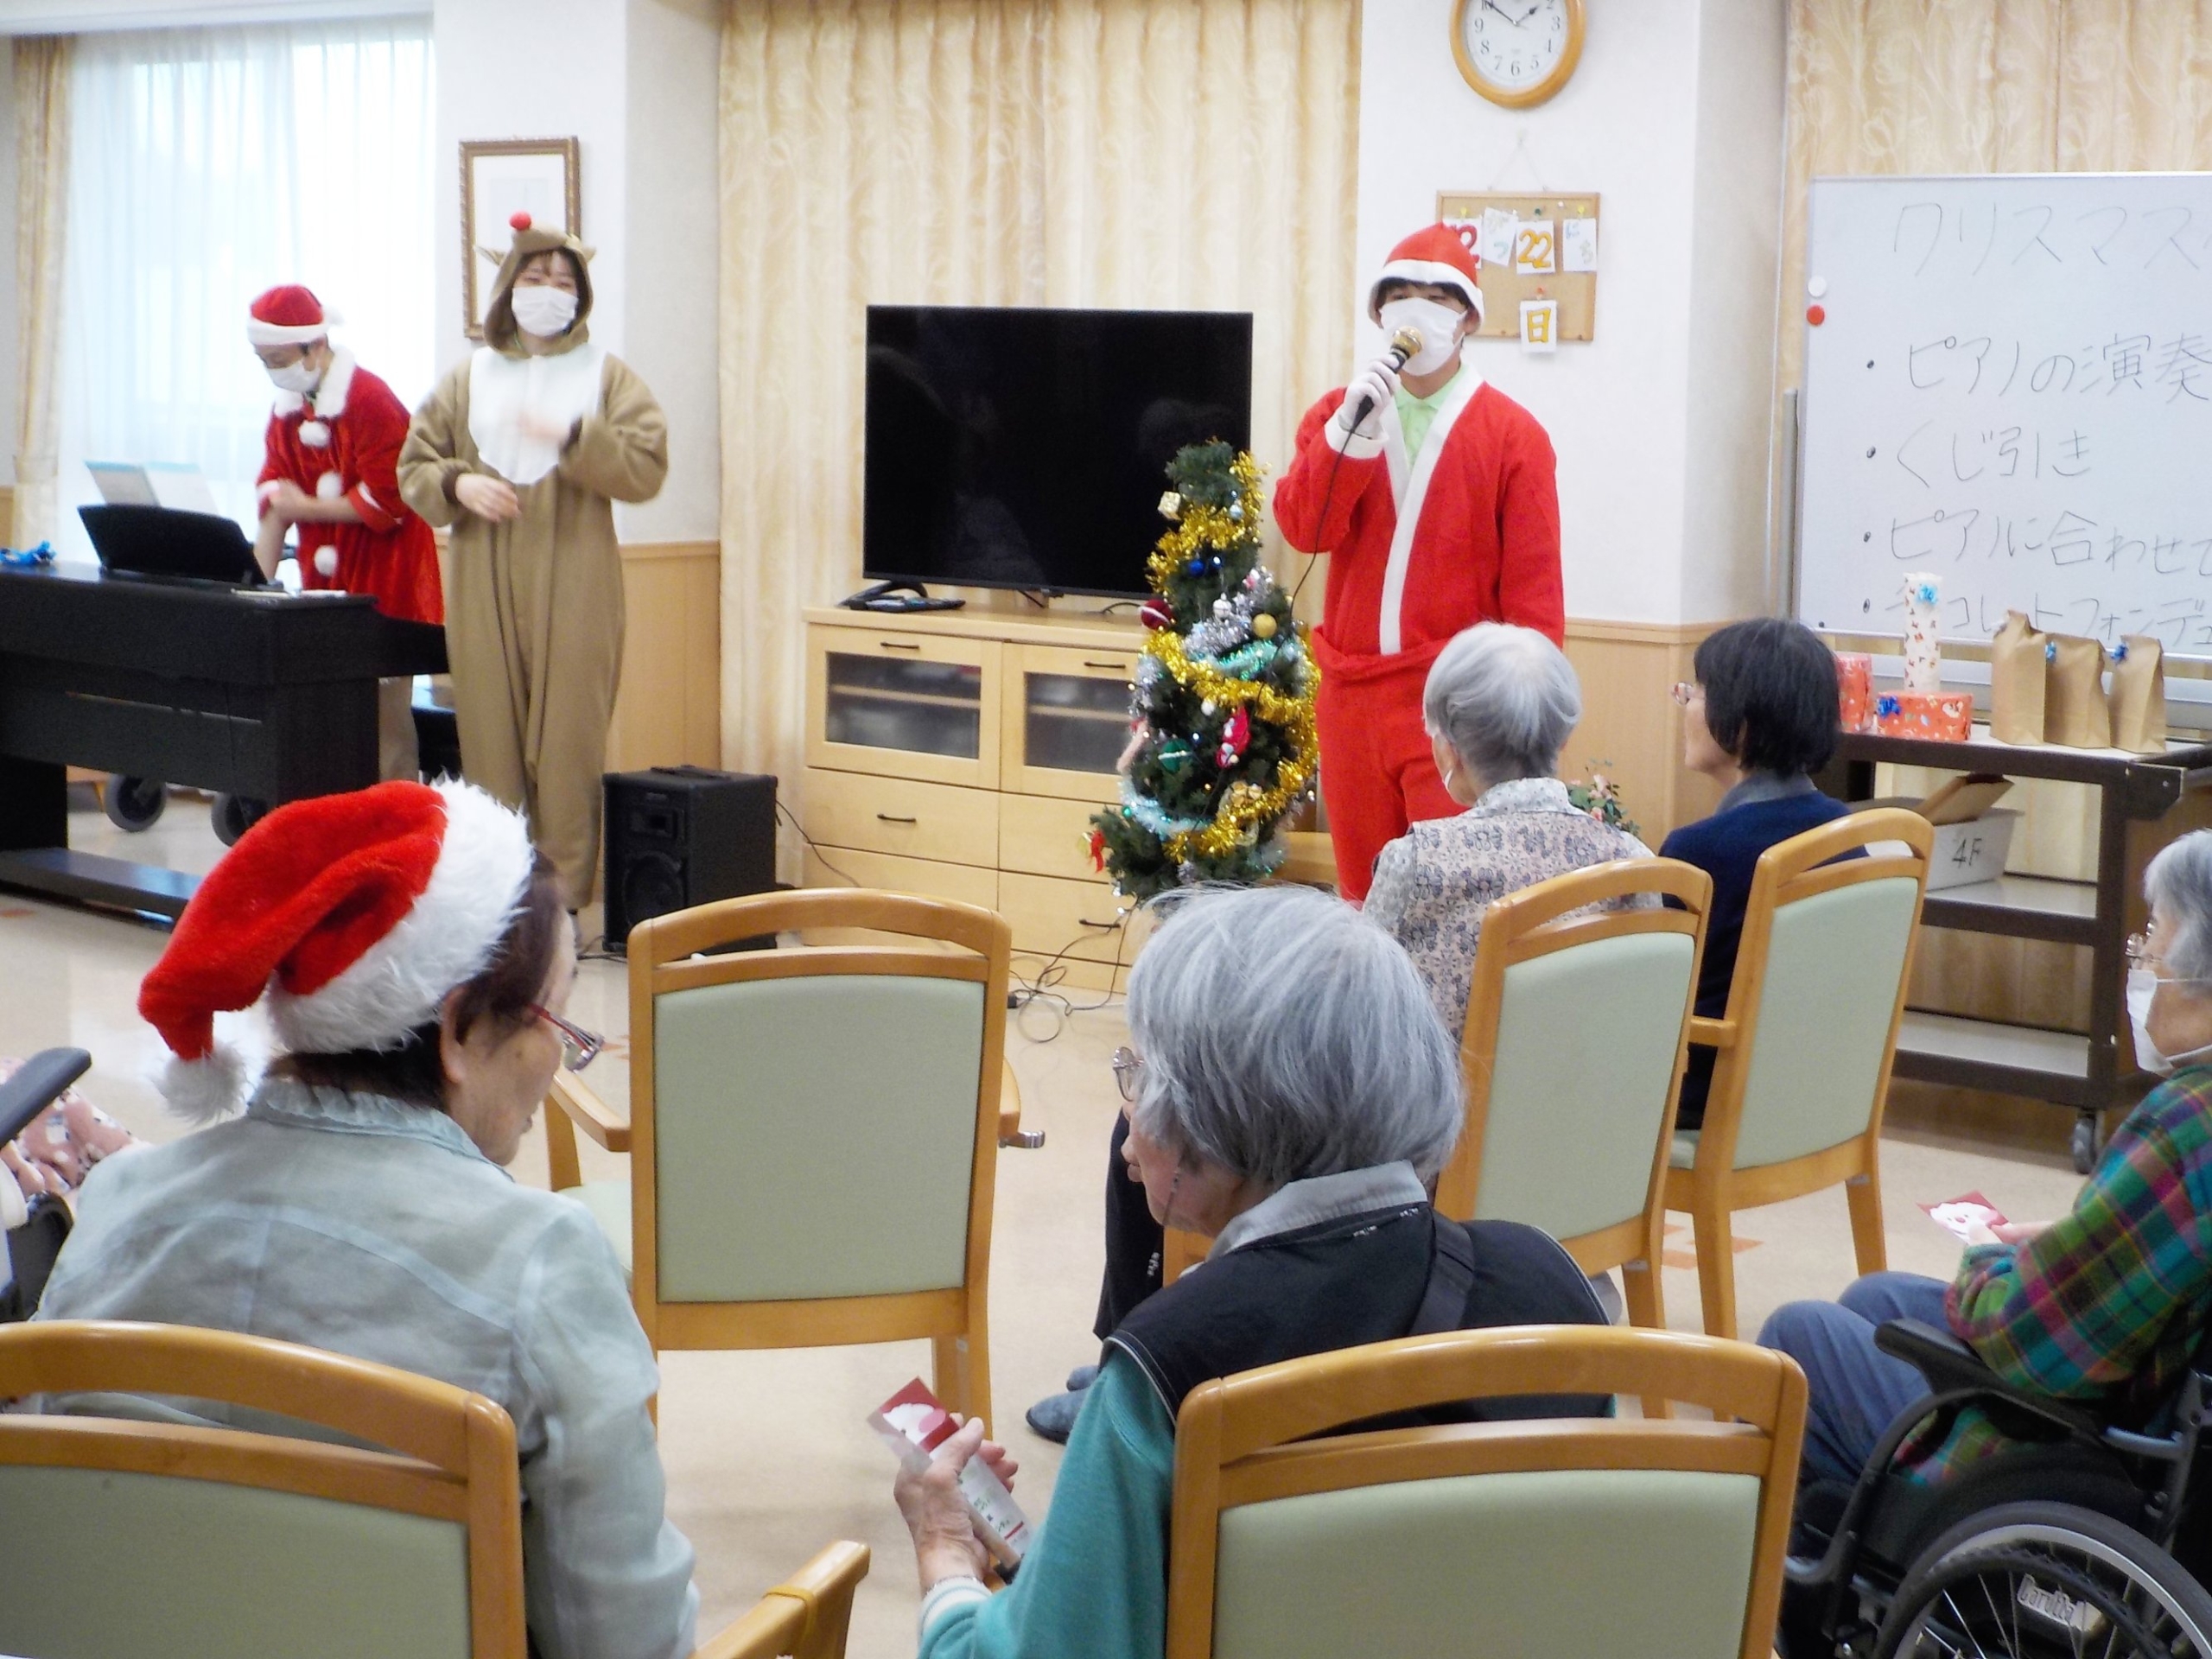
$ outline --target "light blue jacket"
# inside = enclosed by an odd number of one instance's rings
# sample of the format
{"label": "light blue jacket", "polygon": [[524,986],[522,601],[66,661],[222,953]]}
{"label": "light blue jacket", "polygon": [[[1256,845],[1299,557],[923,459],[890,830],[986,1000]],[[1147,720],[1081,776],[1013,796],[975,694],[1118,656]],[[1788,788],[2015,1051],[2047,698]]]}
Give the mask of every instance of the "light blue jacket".
{"label": "light blue jacket", "polygon": [[526,1596],[531,1634],[544,1659],[675,1659],[691,1651],[696,1618],[692,1547],[664,1516],[664,1481],[647,1408],[658,1375],[614,1256],[591,1217],[574,1201],[518,1185],[442,1112],[273,1078],[264,1082],[244,1116],[165,1146],[108,1159],[92,1172],[79,1194],[78,1223],[46,1291],[39,1318],[136,1319],[228,1330],[312,1345],[424,1374],[488,1395],[514,1419],[520,1459]]}

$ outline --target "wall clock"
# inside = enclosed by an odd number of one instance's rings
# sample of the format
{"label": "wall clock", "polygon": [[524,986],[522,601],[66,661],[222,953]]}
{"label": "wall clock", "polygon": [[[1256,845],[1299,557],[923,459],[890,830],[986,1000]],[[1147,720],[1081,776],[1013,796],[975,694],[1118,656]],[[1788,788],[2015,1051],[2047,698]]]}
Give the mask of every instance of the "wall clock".
{"label": "wall clock", "polygon": [[1583,43],[1585,20],[1583,0],[1457,0],[1453,22],[1453,52],[1460,73],[1478,93],[1499,105],[1522,109],[1547,101],[1564,86],[1575,69]]}

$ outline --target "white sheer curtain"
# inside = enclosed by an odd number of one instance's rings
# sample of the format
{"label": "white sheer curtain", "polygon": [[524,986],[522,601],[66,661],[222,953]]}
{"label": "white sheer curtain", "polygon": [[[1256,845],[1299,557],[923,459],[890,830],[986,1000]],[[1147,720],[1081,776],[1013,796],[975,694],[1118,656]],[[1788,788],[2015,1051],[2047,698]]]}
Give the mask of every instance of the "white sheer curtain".
{"label": "white sheer curtain", "polygon": [[247,521],[272,391],[243,334],[250,299],[276,283],[303,282],[346,320],[334,336],[411,406],[429,390],[434,373],[432,214],[435,89],[429,18],[424,16],[283,26],[86,35],[78,41],[72,77],[72,158],[62,369],[57,552],[90,558],[75,505],[97,499],[85,461],[193,463],[208,477],[219,507]]}

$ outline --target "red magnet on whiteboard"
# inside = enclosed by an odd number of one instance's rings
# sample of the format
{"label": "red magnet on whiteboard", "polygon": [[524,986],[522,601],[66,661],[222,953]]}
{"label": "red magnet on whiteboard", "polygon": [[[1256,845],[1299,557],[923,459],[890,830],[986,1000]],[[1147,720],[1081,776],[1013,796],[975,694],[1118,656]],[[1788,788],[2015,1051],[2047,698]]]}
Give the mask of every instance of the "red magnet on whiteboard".
{"label": "red magnet on whiteboard", "polygon": [[1819,327],[1824,322],[1827,314],[1823,306],[1818,304],[1815,304],[1808,307],[1805,314],[1808,323],[1814,327]]}

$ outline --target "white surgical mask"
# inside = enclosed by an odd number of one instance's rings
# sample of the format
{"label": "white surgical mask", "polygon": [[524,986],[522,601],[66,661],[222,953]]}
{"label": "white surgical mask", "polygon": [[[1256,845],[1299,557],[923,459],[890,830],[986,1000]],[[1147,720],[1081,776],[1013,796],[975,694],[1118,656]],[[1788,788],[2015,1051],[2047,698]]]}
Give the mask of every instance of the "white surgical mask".
{"label": "white surgical mask", "polygon": [[1418,331],[1423,341],[1422,350],[1405,362],[1402,372],[1427,376],[1440,370],[1452,360],[1459,349],[1456,332],[1464,314],[1439,301],[1420,297],[1402,297],[1385,303],[1380,309],[1381,324],[1387,336],[1409,327]]}
{"label": "white surgical mask", "polygon": [[553,337],[563,333],[574,321],[579,304],[576,295],[549,286],[517,287],[511,292],[511,308],[518,327],[537,337]]}
{"label": "white surgical mask", "polygon": [[[2145,1070],[2161,1076],[2170,1075],[2177,1066],[2212,1052],[2211,1044],[2171,1057],[2162,1054],[2148,1033],[2147,1020],[2160,979],[2154,970],[2146,967],[2132,968],[2127,977],[2126,999],[2132,1026],[2137,1063]],[[2198,983],[2202,981],[2178,981],[2182,983]]]}
{"label": "white surgical mask", "polygon": [[266,371],[270,380],[279,390],[304,397],[314,391],[319,382],[320,373],[311,364],[303,359],[284,367],[269,367]]}

